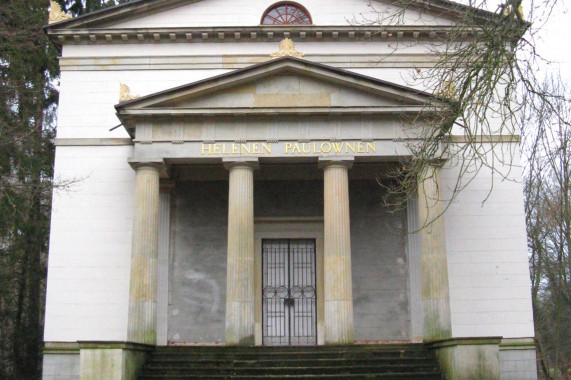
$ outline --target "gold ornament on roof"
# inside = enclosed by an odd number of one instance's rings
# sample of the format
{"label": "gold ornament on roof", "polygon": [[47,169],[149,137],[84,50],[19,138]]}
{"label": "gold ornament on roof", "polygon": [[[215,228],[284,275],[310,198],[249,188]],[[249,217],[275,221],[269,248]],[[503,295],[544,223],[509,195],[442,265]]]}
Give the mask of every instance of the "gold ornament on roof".
{"label": "gold ornament on roof", "polygon": [[454,79],[447,79],[443,84],[442,88],[438,91],[437,91],[436,95],[446,98],[450,99],[454,99],[456,95],[456,91],[455,84],[453,80]]}
{"label": "gold ornament on roof", "polygon": [[[511,5],[507,6],[504,10],[503,14],[506,16],[508,16],[512,14],[517,18],[519,14],[519,18],[524,19],[523,8],[522,4],[521,3],[518,7],[516,12],[514,12],[514,7]],[[516,13],[517,11],[517,15]]]}
{"label": "gold ornament on roof", "polygon": [[130,88],[126,85],[122,83],[120,85],[120,90],[119,101],[122,102],[136,99],[140,97],[140,95],[131,95],[130,92]]}
{"label": "gold ornament on roof", "polygon": [[50,1],[49,23],[50,24],[58,22],[67,20],[72,18],[72,15],[68,14],[62,10],[59,4],[53,1]]}
{"label": "gold ornament on roof", "polygon": [[290,56],[298,58],[300,58],[304,56],[304,54],[295,50],[295,46],[293,41],[289,38],[285,38],[280,42],[279,51],[275,52],[270,55],[272,59],[281,58],[281,57]]}

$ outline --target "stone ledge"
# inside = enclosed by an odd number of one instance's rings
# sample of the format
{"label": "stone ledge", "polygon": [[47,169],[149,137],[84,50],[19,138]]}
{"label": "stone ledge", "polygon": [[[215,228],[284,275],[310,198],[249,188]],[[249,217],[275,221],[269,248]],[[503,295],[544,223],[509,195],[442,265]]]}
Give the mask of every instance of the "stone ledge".
{"label": "stone ledge", "polygon": [[531,349],[535,350],[536,346],[535,339],[530,337],[531,338],[502,338],[500,345],[500,351],[511,350],[531,350]]}
{"label": "stone ledge", "polygon": [[132,139],[128,138],[55,138],[55,146],[113,146],[130,145],[134,145]]}
{"label": "stone ledge", "polygon": [[153,351],[156,347],[153,345],[144,344],[132,342],[116,341],[77,341],[80,350],[87,349],[123,349],[137,351]]}
{"label": "stone ledge", "polygon": [[464,337],[460,338],[452,338],[440,340],[429,342],[426,344],[429,349],[436,349],[455,346],[463,346],[486,345],[497,345],[499,346],[502,340],[502,337]]}
{"label": "stone ledge", "polygon": [[78,342],[44,342],[43,354],[79,354],[80,348]]}

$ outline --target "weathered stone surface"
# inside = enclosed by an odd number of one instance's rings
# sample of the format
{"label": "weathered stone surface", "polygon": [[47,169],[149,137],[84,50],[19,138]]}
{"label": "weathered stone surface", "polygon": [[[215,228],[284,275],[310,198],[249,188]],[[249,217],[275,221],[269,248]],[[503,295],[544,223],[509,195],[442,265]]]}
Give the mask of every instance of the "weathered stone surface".
{"label": "weathered stone surface", "polygon": [[499,345],[502,338],[496,337],[481,338],[459,338],[436,341],[428,346],[436,352],[440,366],[445,378],[451,380],[500,380],[500,362]]}
{"label": "weathered stone surface", "polygon": [[173,194],[171,234],[172,248],[168,319],[168,339],[172,342],[225,342],[225,318],[228,200],[228,181],[179,181]]}
{"label": "weathered stone surface", "polygon": [[145,362],[151,350],[151,346],[140,345],[120,342],[84,342],[80,344],[80,380],[136,380],[138,372]]}
{"label": "weathered stone surface", "polygon": [[371,341],[404,340],[410,339],[410,312],[408,290],[408,259],[405,252],[406,226],[406,217],[403,211],[392,213],[390,208],[382,203],[383,190],[375,179],[369,180],[353,180],[349,181],[351,224],[351,256],[353,295],[355,341]]}
{"label": "weathered stone surface", "polygon": [[[156,344],[156,309],[157,275],[158,235],[159,209],[159,175],[160,167],[154,164],[136,164],[135,193],[135,205],[131,262],[128,324],[127,339],[131,342],[150,344]],[[101,360],[113,360],[104,356]]]}
{"label": "weathered stone surface", "polygon": [[348,169],[352,164],[352,160],[344,160],[342,161],[323,161],[322,166],[324,170],[324,259],[325,337],[325,344],[343,344],[352,343],[354,339],[353,304],[352,291],[350,222],[349,203]]}

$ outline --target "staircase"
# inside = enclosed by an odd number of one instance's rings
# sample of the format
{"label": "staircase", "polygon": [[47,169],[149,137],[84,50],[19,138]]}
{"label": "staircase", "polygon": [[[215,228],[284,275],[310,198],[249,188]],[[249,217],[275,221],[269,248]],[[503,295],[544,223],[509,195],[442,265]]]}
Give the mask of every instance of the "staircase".
{"label": "staircase", "polygon": [[402,345],[363,345],[341,346],[283,347],[183,347],[177,346],[157,347],[147,362],[138,378],[140,380],[177,379],[363,379],[442,379],[436,360],[432,354],[421,344],[406,344]]}

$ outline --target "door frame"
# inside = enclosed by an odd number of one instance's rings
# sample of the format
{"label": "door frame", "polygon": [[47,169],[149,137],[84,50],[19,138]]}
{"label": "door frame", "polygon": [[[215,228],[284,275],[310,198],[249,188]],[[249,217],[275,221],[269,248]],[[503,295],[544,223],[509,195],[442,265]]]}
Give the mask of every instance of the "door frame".
{"label": "door frame", "polygon": [[317,322],[317,345],[324,345],[324,302],[323,291],[324,287],[323,264],[323,217],[279,217],[271,218],[265,217],[263,218],[255,218],[255,276],[254,281],[255,291],[254,295],[255,325],[255,346],[262,346],[262,239],[315,239],[316,249],[316,286]]}

